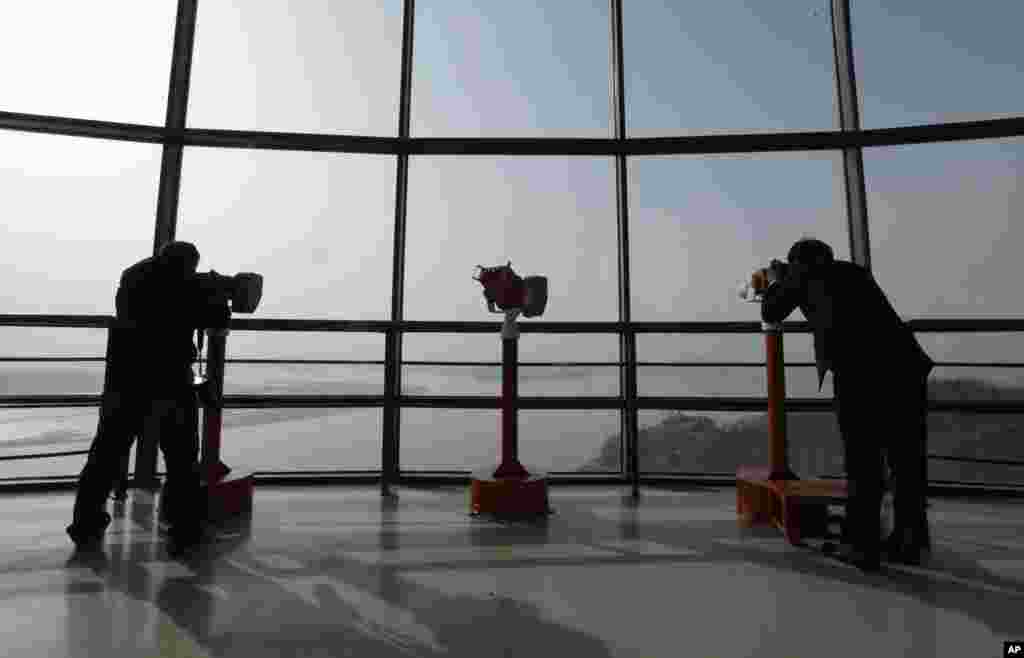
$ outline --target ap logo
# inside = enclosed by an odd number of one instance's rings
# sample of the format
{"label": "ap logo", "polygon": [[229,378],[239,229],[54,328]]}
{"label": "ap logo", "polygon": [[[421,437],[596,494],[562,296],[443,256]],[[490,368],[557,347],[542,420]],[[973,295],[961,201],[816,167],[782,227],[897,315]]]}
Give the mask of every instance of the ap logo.
{"label": "ap logo", "polygon": [[1004,656],[1017,656],[1021,658],[1024,658],[1024,643],[1018,642],[1004,642]]}

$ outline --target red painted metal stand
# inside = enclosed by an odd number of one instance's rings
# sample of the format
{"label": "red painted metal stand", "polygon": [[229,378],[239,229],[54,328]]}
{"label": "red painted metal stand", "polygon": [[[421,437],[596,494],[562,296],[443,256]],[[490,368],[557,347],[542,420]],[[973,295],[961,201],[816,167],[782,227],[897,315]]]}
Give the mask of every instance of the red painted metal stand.
{"label": "red painted metal stand", "polygon": [[782,325],[765,323],[763,327],[765,334],[769,412],[769,464],[765,466],[741,466],[737,471],[736,483],[738,520],[742,526],[771,525],[780,529],[791,544],[802,545],[805,537],[828,536],[828,504],[845,504],[846,484],[845,480],[799,479],[789,466],[784,407],[785,387]]}
{"label": "red painted metal stand", "polygon": [[547,480],[542,474],[530,474],[521,464],[518,457],[517,399],[518,395],[518,329],[516,325],[517,311],[506,311],[502,332],[503,354],[502,368],[501,437],[501,462],[493,474],[481,473],[474,476],[471,485],[471,513],[504,516],[524,516],[543,515],[550,512],[547,493]]}
{"label": "red painted metal stand", "polygon": [[252,474],[232,473],[231,469],[222,462],[220,455],[222,427],[222,398],[224,383],[224,369],[226,357],[226,343],[227,329],[207,330],[207,375],[212,398],[217,404],[207,404],[203,410],[201,464],[202,484],[207,501],[207,519],[213,523],[251,517],[253,504],[254,480]]}

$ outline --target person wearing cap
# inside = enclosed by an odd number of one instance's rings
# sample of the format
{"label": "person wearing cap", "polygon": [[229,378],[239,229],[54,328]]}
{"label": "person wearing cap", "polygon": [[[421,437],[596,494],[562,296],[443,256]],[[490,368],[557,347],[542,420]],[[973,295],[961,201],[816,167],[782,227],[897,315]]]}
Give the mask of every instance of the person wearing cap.
{"label": "person wearing cap", "polygon": [[[838,558],[866,570],[878,570],[883,553],[892,561],[918,565],[930,544],[926,507],[927,467],[927,377],[934,364],[919,344],[911,329],[902,321],[869,271],[858,264],[835,259],[831,247],[818,239],[804,238],[792,245],[785,263],[774,260],[768,270],[769,283],[762,300],[762,320],[779,324],[798,307],[813,330],[814,350],[820,389],[827,371],[832,371],[835,404],[849,486],[847,510]],[[883,547],[881,543],[880,510],[884,489],[883,454],[892,472],[895,514],[894,529]]]}
{"label": "person wearing cap", "polygon": [[72,521],[66,530],[79,549],[97,548],[111,519],[104,506],[120,475],[121,464],[136,435],[146,427],[157,431],[167,470],[164,492],[172,551],[195,545],[201,537],[202,526],[198,458],[198,410],[191,366],[198,355],[193,339],[197,329],[227,326],[231,313],[226,299],[211,299],[197,284],[196,272],[200,256],[196,247],[189,242],[172,241],[163,246],[155,256],[137,262],[123,271],[115,298],[116,316],[108,344],[107,367],[96,434],[79,480]]}

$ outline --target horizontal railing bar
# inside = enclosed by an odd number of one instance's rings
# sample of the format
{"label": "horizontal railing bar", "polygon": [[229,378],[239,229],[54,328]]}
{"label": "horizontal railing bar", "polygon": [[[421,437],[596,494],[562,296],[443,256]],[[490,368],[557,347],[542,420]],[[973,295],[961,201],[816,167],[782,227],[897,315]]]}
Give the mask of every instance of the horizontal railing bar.
{"label": "horizontal railing bar", "polygon": [[999,460],[979,458],[969,457],[962,457],[950,455],[944,455],[928,454],[929,459],[947,461],[998,465],[1011,466],[1024,466],[1024,461],[1018,460]]}
{"label": "horizontal railing bar", "polygon": [[1024,118],[1014,117],[975,121],[851,131],[820,131],[627,138],[403,138],[384,136],[341,135],[189,128],[177,129],[144,125],[0,111],[0,129],[139,142],[211,147],[376,154],[443,155],[534,155],[573,156],[655,155],[823,150],[836,150],[852,147],[891,146],[923,143],[1006,138],[1024,135]]}
{"label": "horizontal railing bar", "polygon": [[[226,363],[261,365],[384,365],[387,363],[383,360],[363,360],[341,359],[287,359],[265,358],[230,358],[225,360]],[[200,362],[205,362],[205,359],[199,359]]]}
{"label": "horizontal railing bar", "polygon": [[[601,362],[577,361],[551,362],[529,361],[517,361],[517,367],[620,367],[623,363],[607,361]],[[500,367],[504,364],[499,361],[409,361],[403,360],[400,365],[407,366],[431,366],[458,367],[465,366]]]}
{"label": "horizontal railing bar", "polygon": [[276,396],[250,395],[225,395],[223,402],[225,409],[284,408],[372,408],[384,406],[387,397],[380,395],[298,395]]}
{"label": "horizontal railing bar", "polygon": [[[230,358],[227,363],[262,365],[373,365],[383,366],[387,363],[383,360],[330,359]],[[766,362],[731,362],[639,361],[637,367],[721,368],[730,367],[753,368],[766,368]],[[518,367],[621,367],[625,362],[603,361],[550,361],[546,362],[518,361]],[[407,360],[402,362],[402,366],[475,367],[501,367],[503,362],[493,361],[427,361]],[[105,357],[30,357],[0,356],[0,363],[9,362],[47,363],[52,362],[105,362]],[[935,362],[936,367],[963,368],[1024,368],[1024,362]],[[816,368],[815,362],[786,362],[785,368]],[[206,359],[197,359],[199,363]]]}
{"label": "horizontal railing bar", "polygon": [[[621,410],[625,403],[622,398],[596,396],[583,398],[565,396],[549,397],[520,396],[515,405],[521,410],[544,409],[586,410],[607,409]],[[400,400],[400,406],[407,408],[487,409],[500,409],[501,399],[494,396],[467,396],[403,396]]]}
{"label": "horizontal railing bar", "polygon": [[91,451],[87,450],[77,450],[75,451],[69,451],[50,453],[35,453],[27,454],[5,455],[0,456],[0,461],[6,461],[50,458],[86,455]]}
{"label": "horizontal railing bar", "polygon": [[[385,395],[324,395],[227,395],[224,399],[225,408],[324,408],[379,407],[388,403]],[[645,396],[637,398],[636,409],[648,410],[739,411],[767,411],[767,398],[756,397],[664,396]],[[522,409],[558,409],[573,410],[625,408],[625,398],[613,396],[520,396],[517,406]],[[437,396],[403,396],[397,399],[397,406],[411,408],[450,408],[454,409],[499,408],[501,399],[495,396],[441,395]],[[100,396],[96,394],[83,395],[0,395],[0,408],[99,407]],[[929,412],[1001,413],[1005,414],[1024,413],[1024,400],[965,401],[957,400],[929,400]],[[786,411],[832,411],[835,403],[828,398],[785,398]]]}
{"label": "horizontal railing bar", "polygon": [[[378,333],[394,330],[410,333],[498,333],[502,327],[501,322],[425,321],[390,322],[386,320],[358,321],[354,320],[255,318],[234,317],[231,321],[230,328],[237,331],[304,331]],[[675,334],[762,334],[762,323],[749,321],[684,322],[639,322],[625,323],[610,321],[543,322],[521,322],[520,333],[588,334],[647,333]],[[945,319],[909,320],[908,324],[914,332],[933,333],[985,333],[1024,332],[1024,319],[996,318],[980,319]],[[94,315],[0,314],[0,326],[23,327],[95,328],[107,328],[115,321],[111,315]],[[784,322],[784,331],[791,333],[810,333],[810,327],[806,321]]]}
{"label": "horizontal railing bar", "polygon": [[0,395],[0,408],[24,408],[47,407],[95,407],[99,406],[101,398],[100,394],[63,394],[59,395],[49,394],[32,394],[28,395]]}
{"label": "horizontal railing bar", "polygon": [[[226,408],[281,408],[298,407],[317,408],[378,407],[387,403],[387,397],[383,395],[339,395],[316,394],[308,395],[225,395],[224,402]],[[636,408],[647,410],[763,411],[767,409],[767,398],[726,396],[644,396],[637,398]],[[520,396],[517,407],[524,409],[622,409],[625,405],[625,398],[618,396]],[[69,395],[0,395],[0,408],[67,407],[94,407],[100,404],[100,394],[73,394]],[[404,396],[397,399],[398,406],[413,408],[499,408],[501,399],[496,396],[452,395]],[[1024,400],[961,401],[961,400],[929,400],[929,412],[960,411],[979,413],[1024,413]],[[829,398],[785,398],[786,411],[832,411],[835,403]]]}
{"label": "horizontal railing bar", "polygon": [[74,363],[85,362],[106,362],[105,357],[80,357],[76,356],[68,357],[27,357],[5,356],[0,358],[0,363],[7,362],[37,362],[41,363],[56,362],[70,362]]}
{"label": "horizontal railing bar", "polygon": [[329,332],[380,333],[388,331],[393,328],[393,322],[384,320],[365,320],[361,321],[349,320],[313,319],[269,318],[236,317],[231,318],[230,329],[240,331],[284,331]]}
{"label": "horizontal railing bar", "polygon": [[0,326],[19,327],[94,328],[107,329],[114,320],[113,316],[105,315],[87,315],[83,314],[75,315],[40,314],[0,314]]}

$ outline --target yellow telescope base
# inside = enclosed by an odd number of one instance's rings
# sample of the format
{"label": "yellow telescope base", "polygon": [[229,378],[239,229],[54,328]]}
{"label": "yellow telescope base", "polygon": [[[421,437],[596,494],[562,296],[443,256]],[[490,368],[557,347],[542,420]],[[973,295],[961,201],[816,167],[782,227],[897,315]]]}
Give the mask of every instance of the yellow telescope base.
{"label": "yellow telescope base", "polygon": [[525,517],[546,515],[550,513],[547,478],[543,475],[533,474],[524,478],[495,478],[489,473],[478,473],[472,478],[470,492],[470,512],[474,515],[487,515],[503,517]]}
{"label": "yellow telescope base", "polygon": [[738,523],[744,527],[769,525],[780,529],[789,543],[798,546],[804,545],[804,538],[828,536],[829,516],[828,505],[845,505],[847,494],[847,484],[846,480],[822,479],[770,480],[771,470],[764,467],[741,467],[737,472],[736,484]]}

